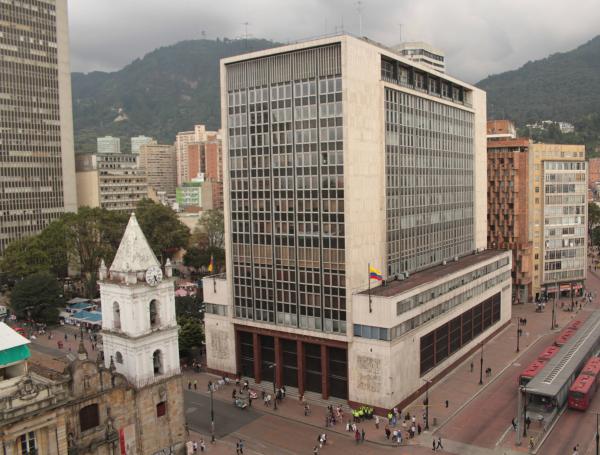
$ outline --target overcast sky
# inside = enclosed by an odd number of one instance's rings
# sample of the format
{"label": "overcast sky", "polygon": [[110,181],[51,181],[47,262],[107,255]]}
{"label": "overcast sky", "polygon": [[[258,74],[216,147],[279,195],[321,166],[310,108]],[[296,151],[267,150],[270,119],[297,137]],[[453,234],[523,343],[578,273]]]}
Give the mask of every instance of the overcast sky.
{"label": "overcast sky", "polygon": [[[359,34],[358,1],[352,0],[69,0],[69,9],[72,70],[86,72],[95,70],[114,71],[157,47],[169,45],[185,39],[227,37],[244,37],[246,21],[249,36],[285,42],[333,32],[341,28],[353,34]],[[569,50],[600,34],[600,0],[362,0],[362,34],[387,45],[397,44],[402,29],[402,41],[417,40],[426,41],[446,52],[448,73],[474,83],[488,75],[517,68],[528,61],[545,57],[551,53]]]}

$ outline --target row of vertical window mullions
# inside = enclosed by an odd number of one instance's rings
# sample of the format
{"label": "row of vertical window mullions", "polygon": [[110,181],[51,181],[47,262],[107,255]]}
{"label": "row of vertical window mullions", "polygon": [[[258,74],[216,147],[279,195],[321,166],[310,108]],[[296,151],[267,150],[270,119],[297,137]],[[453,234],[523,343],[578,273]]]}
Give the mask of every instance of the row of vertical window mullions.
{"label": "row of vertical window mullions", "polygon": [[[236,308],[236,315],[238,315],[242,312],[239,312]],[[251,111],[253,109],[248,109],[248,111]],[[255,262],[253,257],[252,262]],[[252,233],[252,226],[250,229]],[[273,197],[271,192],[271,198]],[[270,148],[272,145],[273,144],[270,144]],[[323,306],[321,303],[321,307]],[[249,141],[250,143],[252,142],[250,141]],[[274,204],[270,205],[273,206],[273,205]],[[257,118],[259,117],[254,117]],[[232,176],[233,178],[233,173]],[[254,286],[254,281],[253,284]],[[339,331],[339,328],[338,329]]]}
{"label": "row of vertical window mullions", "polygon": [[420,340],[420,372],[421,376],[429,371],[500,320],[501,312],[501,294],[497,293],[464,313],[425,335]]}

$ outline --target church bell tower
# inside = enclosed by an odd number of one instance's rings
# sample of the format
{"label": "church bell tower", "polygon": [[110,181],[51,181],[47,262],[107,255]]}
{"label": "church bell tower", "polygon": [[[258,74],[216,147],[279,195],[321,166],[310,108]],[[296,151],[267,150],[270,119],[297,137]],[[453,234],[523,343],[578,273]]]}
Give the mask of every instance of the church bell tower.
{"label": "church bell tower", "polygon": [[169,261],[163,271],[140,227],[134,214],[132,214],[112,264],[108,270],[103,261],[99,271],[99,278],[102,312],[102,326],[104,362],[107,369],[113,361],[117,372],[124,374],[132,385],[137,388],[180,374],[178,343],[178,330],[175,311],[174,281]]}

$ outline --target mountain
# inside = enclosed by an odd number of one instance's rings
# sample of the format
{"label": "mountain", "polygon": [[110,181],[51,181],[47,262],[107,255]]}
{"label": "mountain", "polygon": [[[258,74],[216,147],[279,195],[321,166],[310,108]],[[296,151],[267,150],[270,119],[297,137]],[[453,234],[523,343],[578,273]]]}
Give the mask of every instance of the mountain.
{"label": "mountain", "polygon": [[130,147],[129,137],[141,134],[154,137],[161,143],[173,143],[177,132],[191,130],[194,124],[205,123],[208,129],[214,130],[220,127],[219,59],[276,46],[274,42],[256,39],[240,40],[185,40],[171,46],[159,48],[136,60],[119,71],[111,72],[72,73],[73,110],[76,152],[94,152],[96,148],[96,137],[110,135],[121,137],[122,151],[128,151]]}
{"label": "mountain", "polygon": [[529,62],[519,69],[488,77],[475,85],[487,91],[488,117],[493,119],[508,118],[520,125],[538,120],[566,121],[576,123],[593,114],[600,115],[600,35],[571,51],[551,55],[545,59]]}

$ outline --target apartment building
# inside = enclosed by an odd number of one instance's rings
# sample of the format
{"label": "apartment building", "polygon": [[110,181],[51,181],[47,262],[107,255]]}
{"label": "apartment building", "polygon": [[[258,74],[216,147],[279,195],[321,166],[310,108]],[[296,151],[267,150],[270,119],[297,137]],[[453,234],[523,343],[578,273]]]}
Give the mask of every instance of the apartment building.
{"label": "apartment building", "polygon": [[140,147],[139,162],[139,166],[145,173],[148,187],[157,193],[164,193],[167,199],[175,199],[177,184],[177,165],[175,148],[172,145],[150,144],[145,144]]}
{"label": "apartment building", "polygon": [[120,138],[117,137],[107,136],[97,138],[97,154],[118,154],[121,152],[120,143]]}
{"label": "apartment building", "polygon": [[109,210],[126,211],[130,212],[134,210],[140,200],[148,197],[148,188],[145,171],[139,168],[137,156],[132,154],[80,154],[76,155],[76,171],[78,206],[101,207]]}
{"label": "apartment building", "polygon": [[[473,86],[417,64],[392,50],[366,39],[340,35],[228,58],[221,61],[221,97],[224,152],[224,183],[226,274],[205,278],[207,364],[209,370],[223,374],[240,373],[254,382],[281,385],[300,394],[315,393],[327,398],[331,396],[384,409],[404,405],[424,392],[427,382],[439,380],[461,357],[477,348],[511,320],[511,253],[486,249],[486,94]],[[370,276],[383,280],[370,286]]]}
{"label": "apartment building", "polygon": [[488,248],[511,249],[513,256],[513,299],[520,302],[527,302],[551,294],[576,292],[581,290],[586,276],[586,256],[587,176],[584,146],[535,143],[525,138],[498,138],[498,129],[488,124],[488,171]]}
{"label": "apartment building", "polygon": [[[488,248],[511,249],[513,256],[512,264],[513,296],[513,301],[522,303],[531,301],[533,294],[533,243],[530,237],[529,183],[530,181],[529,154],[530,140],[522,138],[518,139],[505,136],[496,128],[490,128],[488,123],[488,138],[494,138],[488,140]],[[503,139],[499,139],[497,135],[502,135]]]}
{"label": "apartment building", "polygon": [[0,255],[12,240],[41,232],[44,227],[67,211],[75,211],[77,206],[75,180],[67,7],[67,0],[30,0],[26,2],[9,1],[0,3],[0,53],[0,179],[2,186],[0,193]]}

